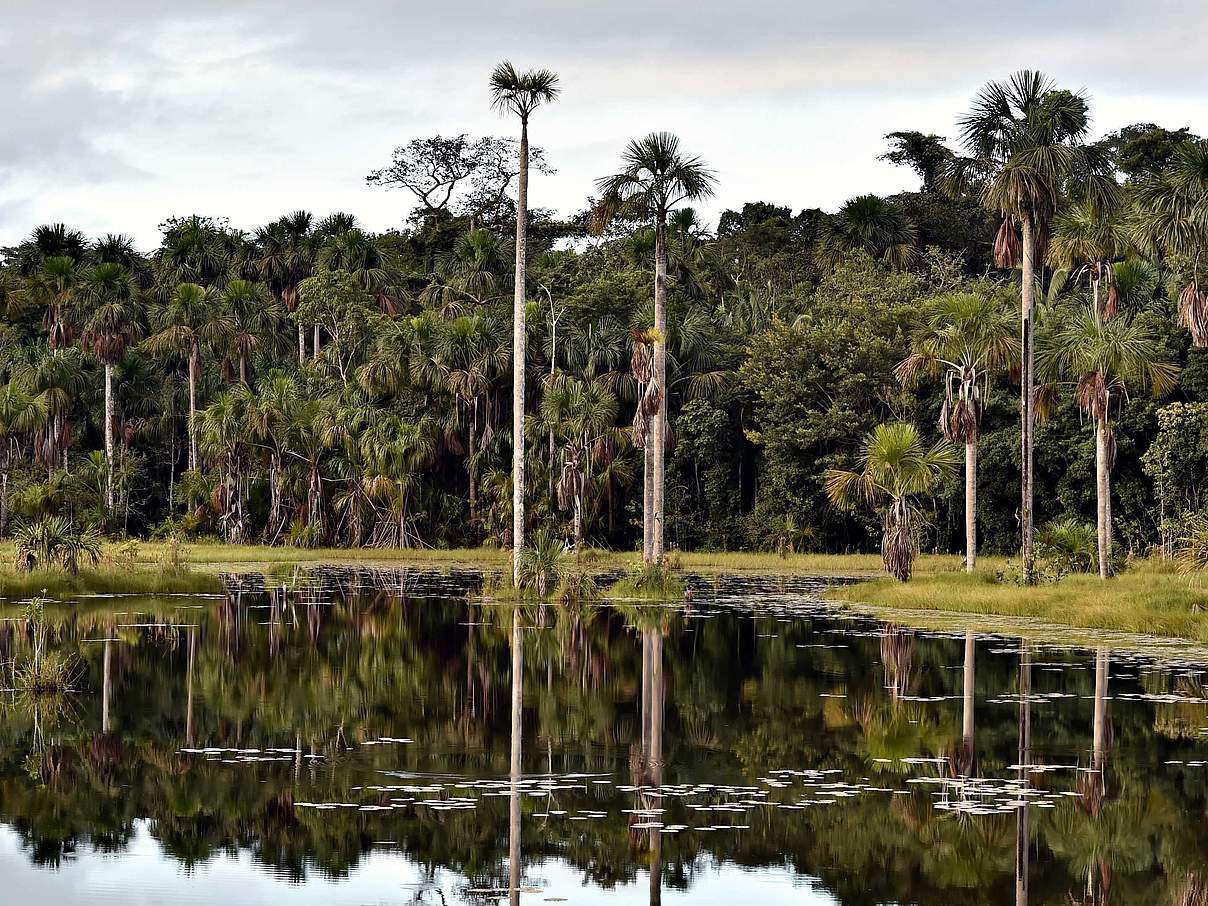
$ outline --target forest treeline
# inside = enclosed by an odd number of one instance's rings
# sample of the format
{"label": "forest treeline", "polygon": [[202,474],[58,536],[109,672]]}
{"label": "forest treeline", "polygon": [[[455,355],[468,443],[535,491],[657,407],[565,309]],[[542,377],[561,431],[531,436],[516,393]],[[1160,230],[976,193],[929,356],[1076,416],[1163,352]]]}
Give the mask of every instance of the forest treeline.
{"label": "forest treeline", "polygon": [[[374,234],[349,214],[298,211],[251,230],[205,214],[166,219],[158,247],[141,251],[126,235],[87,236],[65,224],[43,225],[0,258],[0,536],[57,518],[113,535],[197,537],[296,545],[510,545],[513,534],[513,304],[524,298],[524,522],[588,544],[632,550],[643,536],[654,427],[665,414],[665,536],[668,547],[839,551],[876,549],[898,498],[909,499],[911,537],[928,550],[964,550],[967,499],[977,513],[975,550],[1017,552],[1020,540],[1020,379],[1034,380],[1034,520],[1043,538],[1102,538],[1106,473],[1108,543],[1139,554],[1174,543],[1204,505],[1200,484],[1208,473],[1208,301],[1199,279],[1208,231],[1208,143],[1181,127],[1139,123],[1092,142],[1089,99],[1021,76],[982,91],[953,139],[907,131],[889,133],[885,158],[918,174],[917,191],[854,197],[833,214],[758,200],[722,213],[714,229],[690,203],[711,194],[713,173],[660,132],[632,144],[580,213],[563,218],[537,205],[525,211],[523,293],[515,292],[518,156],[551,173],[541,148],[504,137],[439,136],[411,141],[368,181],[399,192],[401,226]],[[871,491],[877,458],[933,449],[945,437],[960,454],[925,483]],[[1035,361],[1019,349],[1021,295],[1034,309]],[[848,508],[834,482],[844,473],[862,486],[874,509]],[[664,330],[655,329],[659,258],[666,258]],[[681,167],[679,192],[665,191],[668,162]],[[974,497],[957,466],[972,465]]]}

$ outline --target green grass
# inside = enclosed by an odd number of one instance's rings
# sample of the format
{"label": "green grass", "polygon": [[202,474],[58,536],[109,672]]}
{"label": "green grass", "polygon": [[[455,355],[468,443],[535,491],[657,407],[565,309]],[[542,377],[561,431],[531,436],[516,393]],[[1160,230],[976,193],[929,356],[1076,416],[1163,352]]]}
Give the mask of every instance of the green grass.
{"label": "green grass", "polygon": [[1049,624],[1093,630],[1147,634],[1208,642],[1208,587],[1160,563],[1142,563],[1107,581],[1088,575],[1071,575],[1055,583],[1026,587],[996,581],[994,564],[987,564],[971,575],[959,570],[920,570],[909,583],[899,583],[887,578],[837,588],[832,592],[835,599],[889,610],[940,614],[970,614],[1042,621]]}
{"label": "green grass", "polygon": [[[1208,643],[1208,579],[1194,581],[1164,564],[1144,561],[1105,583],[1093,576],[1069,576],[1058,582],[1030,588],[996,581],[995,574],[1007,561],[997,558],[982,558],[977,574],[967,575],[960,556],[924,555],[916,561],[914,579],[905,585],[881,577],[879,554],[838,555],[725,552],[675,552],[671,559],[677,572],[717,574],[809,575],[838,578],[866,578],[871,581],[834,587],[830,596],[839,601],[868,606],[896,619],[918,624],[949,625],[959,617],[1003,618],[998,625],[1017,629],[1029,622],[1086,629],[1157,635]],[[305,549],[208,543],[183,543],[173,552],[168,542],[140,543],[132,560],[114,544],[106,545],[100,566],[74,577],[57,572],[19,573],[13,569],[14,551],[11,543],[0,544],[0,599],[15,601],[45,592],[61,600],[75,595],[117,593],[155,594],[220,590],[214,575],[224,571],[262,571],[270,574],[292,566],[355,564],[386,567],[410,565],[438,569],[461,567],[501,572],[510,564],[510,551],[493,548],[443,550],[372,548]],[[581,571],[588,574],[622,570],[628,573],[608,594],[648,597],[631,579],[639,573],[640,559],[637,553],[588,550],[578,558]],[[681,588],[658,598],[683,598]]]}
{"label": "green grass", "polygon": [[19,572],[10,568],[0,569],[0,602],[22,600],[41,594],[61,601],[80,595],[130,594],[149,595],[207,592],[220,592],[223,588],[215,575],[197,573],[187,569],[161,570],[151,565],[134,567],[103,564],[95,569],[81,570],[77,576],[56,570],[37,570],[30,572]]}
{"label": "green grass", "polygon": [[[182,542],[178,548],[179,561],[193,569],[209,572],[229,570],[263,570],[275,565],[312,564],[418,565],[436,568],[461,566],[470,568],[501,569],[510,564],[510,550],[488,547],[451,549],[399,548],[325,548],[311,549],[277,546]],[[774,553],[736,552],[676,552],[671,555],[676,568],[686,572],[723,573],[803,574],[842,577],[863,577],[875,575],[880,571],[880,555],[868,554],[841,555],[793,554],[784,557]],[[637,568],[641,557],[635,552],[588,549],[578,558],[585,568],[600,571]],[[169,548],[168,542],[140,542],[134,566],[140,571],[162,565]],[[926,555],[917,560],[920,571],[948,568],[961,562],[959,557]],[[0,544],[0,574],[11,570],[16,550],[10,542]],[[105,544],[103,560],[110,563],[117,559],[118,544]]]}

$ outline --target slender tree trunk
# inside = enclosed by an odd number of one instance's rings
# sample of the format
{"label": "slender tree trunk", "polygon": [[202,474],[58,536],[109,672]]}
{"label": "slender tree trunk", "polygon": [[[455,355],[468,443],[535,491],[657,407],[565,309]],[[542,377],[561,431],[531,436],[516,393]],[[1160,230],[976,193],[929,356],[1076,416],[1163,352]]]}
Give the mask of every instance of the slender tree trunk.
{"label": "slender tree trunk", "polygon": [[[1022,766],[1019,771],[1019,780],[1026,784],[1030,775],[1027,768],[1031,757],[1031,716],[1030,711],[1031,679],[1031,663],[1030,652],[1025,643],[1021,656],[1019,688],[1018,764]],[[1017,808],[1016,861],[1016,906],[1028,906],[1029,879],[1028,862],[1030,836],[1029,831],[1029,807],[1025,804]]]}
{"label": "slender tree trunk", "polygon": [[196,643],[196,629],[190,629],[188,635],[187,676],[186,680],[187,690],[186,713],[186,741],[188,745],[193,745],[194,739],[194,683],[193,679]]}
{"label": "slender tree trunk", "polygon": [[513,584],[518,587],[520,583],[520,560],[525,544],[525,521],[524,504],[525,482],[525,445],[524,440],[526,325],[525,321],[527,202],[529,159],[527,119],[521,117],[515,253],[513,366]]}
{"label": "slender tree trunk", "polygon": [[965,489],[966,570],[971,573],[975,571],[977,555],[977,473],[978,437],[973,437],[966,442]]}
{"label": "slender tree trunk", "polygon": [[651,429],[647,426],[643,449],[643,562],[648,565],[653,561],[653,457],[651,447]]}
{"label": "slender tree trunk", "polygon": [[1034,545],[1033,480],[1034,376],[1034,352],[1033,321],[1035,298],[1035,245],[1034,224],[1030,214],[1022,217],[1021,358],[1021,548],[1025,580],[1029,584],[1034,584],[1036,579]]}
{"label": "slender tree trunk", "polygon": [[111,685],[111,639],[106,638],[103,651],[103,677],[102,700],[102,733],[106,734],[110,733],[110,707]]}
{"label": "slender tree trunk", "polygon": [[306,358],[306,344],[305,329],[300,323],[297,328],[298,334],[298,348],[299,364],[305,362]]}
{"label": "slender tree trunk", "polygon": [[1105,647],[1099,647],[1096,653],[1096,675],[1093,726],[1093,766],[1096,771],[1102,773],[1107,737],[1107,696],[1109,680],[1109,650]]}
{"label": "slender tree trunk", "polygon": [[313,327],[313,357],[317,358],[320,351],[320,326],[316,323]]}
{"label": "slender tree trunk", "polygon": [[1100,296],[1100,279],[1098,275],[1098,262],[1092,265],[1091,279],[1093,302],[1093,310],[1096,324],[1102,326],[1104,319],[1104,311]]}
{"label": "slender tree trunk", "polygon": [[105,442],[107,473],[106,494],[107,513],[111,514],[114,507],[114,416],[113,375],[114,365],[107,363],[104,367],[105,389]]}
{"label": "slender tree trunk", "polygon": [[575,479],[576,486],[575,491],[573,524],[574,528],[574,548],[577,553],[582,550],[584,534],[584,488],[586,479],[584,474],[577,474]]}
{"label": "slender tree trunk", "polygon": [[1105,420],[1096,420],[1096,484],[1097,506],[1097,532],[1099,572],[1101,578],[1106,579],[1113,575],[1112,553],[1110,496],[1109,443],[1108,427]]}
{"label": "slender tree trunk", "polygon": [[[663,778],[663,742],[664,694],[662,637],[659,629],[653,629],[649,631],[651,637],[650,652],[651,677],[650,688],[650,703],[648,775],[643,782],[651,787],[660,788]],[[659,906],[661,902],[662,860],[661,850],[662,830],[653,827],[650,832],[650,851],[651,859],[649,881],[649,906]],[[652,801],[650,805],[656,807],[661,804],[661,798],[657,801]]]}
{"label": "slender tree trunk", "polygon": [[519,901],[521,874],[521,819],[520,795],[522,744],[523,660],[523,654],[520,610],[518,606],[513,612],[512,651],[510,782],[509,833],[509,893],[511,906],[518,906]]}
{"label": "slender tree trunk", "polygon": [[966,630],[963,672],[963,704],[962,735],[964,743],[971,750],[974,742],[975,724],[975,642],[972,630]]}
{"label": "slender tree trunk", "polygon": [[468,450],[467,467],[469,491],[469,502],[471,525],[477,525],[477,491],[476,468],[474,461],[476,453],[476,428],[478,404],[478,400],[476,396],[472,402],[471,419],[468,435]]}
{"label": "slender tree trunk", "polygon": [[655,251],[655,308],[654,315],[656,335],[654,354],[654,379],[659,392],[660,405],[652,423],[653,444],[652,455],[653,462],[652,485],[653,508],[651,554],[654,563],[662,560],[664,553],[665,505],[665,445],[669,403],[667,392],[666,365],[667,333],[667,267],[666,214],[660,210],[656,224]]}
{"label": "slender tree trunk", "polygon": [[196,409],[196,390],[198,366],[198,354],[195,348],[191,353],[189,364],[189,414],[188,427],[189,451],[189,469],[196,469],[198,464],[197,444],[194,425]]}
{"label": "slender tree trunk", "polygon": [[0,476],[0,538],[7,537],[8,509],[8,495],[9,473],[6,469]]}

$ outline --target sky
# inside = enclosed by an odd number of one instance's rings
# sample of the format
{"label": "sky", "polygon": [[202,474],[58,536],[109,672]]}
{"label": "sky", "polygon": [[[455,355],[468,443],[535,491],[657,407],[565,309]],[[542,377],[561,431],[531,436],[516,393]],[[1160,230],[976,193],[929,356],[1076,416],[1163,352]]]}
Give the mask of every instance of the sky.
{"label": "sky", "polygon": [[670,130],[718,173],[718,196],[702,208],[708,220],[749,200],[833,210],[853,195],[914,189],[918,181],[909,171],[878,160],[888,131],[913,129],[953,137],[957,118],[985,82],[1031,67],[1091,96],[1096,135],[1140,120],[1208,135],[1208,68],[1201,62],[1208,2],[1156,0],[1020,0],[1006,6],[974,2],[835,0],[513,0],[509,3],[456,0],[56,0],[0,0],[0,246],[13,245],[42,223],[63,221],[92,235],[124,231],[149,252],[165,218],[196,213],[222,217],[247,230],[296,209],[352,212],[373,231],[402,226],[412,203],[405,191],[366,186],[364,175],[388,162],[393,148],[413,138],[442,134],[511,134],[516,124],[492,111],[487,81],[494,64],[507,57],[519,68],[549,67],[561,76],[562,98],[535,114],[530,131],[557,173],[532,179],[530,203],[568,214],[582,209],[598,177],[614,171],[625,143],[652,130]]}

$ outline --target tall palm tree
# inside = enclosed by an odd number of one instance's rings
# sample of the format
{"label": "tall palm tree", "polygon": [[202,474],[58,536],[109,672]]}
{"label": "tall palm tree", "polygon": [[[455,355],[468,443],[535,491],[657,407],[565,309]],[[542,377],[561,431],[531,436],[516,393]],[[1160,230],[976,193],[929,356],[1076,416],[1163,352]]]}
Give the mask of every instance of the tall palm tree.
{"label": "tall palm tree", "polygon": [[230,354],[236,358],[238,380],[245,385],[249,384],[248,361],[256,350],[267,344],[271,346],[280,336],[280,330],[286,319],[284,310],[263,285],[245,279],[232,279],[221,292],[221,298],[231,322]]}
{"label": "tall palm tree", "polygon": [[174,352],[186,357],[188,365],[189,405],[189,469],[196,469],[199,463],[195,421],[197,409],[197,384],[200,379],[203,365],[203,356],[206,351],[222,347],[234,331],[234,325],[222,306],[218,304],[216,294],[197,284],[182,283],[176,286],[168,302],[157,311],[155,317],[157,332],[146,341],[147,347],[152,353]]}
{"label": "tall palm tree", "polygon": [[826,492],[834,505],[849,510],[860,504],[881,508],[883,524],[882,551],[884,569],[900,581],[908,581],[917,551],[916,533],[918,514],[914,498],[932,493],[940,481],[955,471],[959,462],[956,448],[945,440],[927,448],[914,424],[892,423],[877,426],[865,438],[859,459],[860,471],[829,469],[826,474]]}
{"label": "tall palm tree", "polygon": [[1049,260],[1055,267],[1074,272],[1078,278],[1084,271],[1092,292],[1092,309],[1097,319],[1104,320],[1114,317],[1118,311],[1121,299],[1115,276],[1114,263],[1128,253],[1130,246],[1121,209],[1117,206],[1106,208],[1083,201],[1073,203],[1055,218],[1048,250]]}
{"label": "tall palm tree", "polygon": [[112,512],[114,505],[114,437],[115,421],[114,367],[124,358],[129,347],[142,332],[143,312],[137,278],[124,264],[114,262],[95,265],[84,274],[81,295],[84,310],[82,339],[104,367],[105,385],[104,432],[106,463],[106,507]]}
{"label": "tall palm tree", "polygon": [[1147,175],[1138,182],[1135,195],[1135,211],[1132,226],[1133,236],[1146,250],[1157,255],[1181,257],[1187,261],[1183,268],[1187,282],[1179,296],[1179,319],[1188,329],[1196,346],[1208,346],[1208,291],[1202,288],[1202,254],[1208,247],[1208,139],[1178,145],[1168,166],[1158,173]]}
{"label": "tall palm tree", "polygon": [[996,260],[1001,267],[1021,266],[1021,546],[1026,581],[1035,582],[1033,493],[1034,397],[1034,316],[1037,275],[1047,246],[1050,225],[1062,195],[1077,192],[1094,204],[1107,206],[1114,199],[1116,186],[1108,156],[1101,148],[1084,143],[1089,128],[1088,101],[1083,95],[1059,89],[1042,73],[1024,70],[1005,83],[991,82],[980,91],[971,110],[959,122],[965,155],[955,158],[947,168],[947,187],[954,192],[976,191],[984,206],[1004,217],[995,242]]}
{"label": "tall palm tree", "polygon": [[876,195],[868,194],[850,200],[834,215],[826,220],[819,242],[819,260],[832,269],[842,256],[856,250],[861,250],[896,269],[905,268],[918,257],[916,226],[905,213],[893,203]]}
{"label": "tall palm tree", "polygon": [[513,328],[513,584],[520,587],[520,555],[524,547],[524,467],[525,368],[526,350],[525,320],[526,310],[526,259],[529,159],[528,125],[531,114],[542,104],[555,101],[560,93],[557,75],[548,69],[528,70],[520,74],[506,59],[496,67],[490,78],[493,106],[502,114],[515,114],[521,125],[516,223]]}
{"label": "tall palm tree", "polygon": [[1161,339],[1149,322],[1124,315],[1107,321],[1099,321],[1091,309],[1077,309],[1040,336],[1039,359],[1043,378],[1054,381],[1063,380],[1073,383],[1079,408],[1093,420],[1096,440],[1096,481],[1099,570],[1102,579],[1113,575],[1110,473],[1115,457],[1115,441],[1111,423],[1112,410],[1122,405],[1130,389],[1147,388],[1156,396],[1163,395],[1175,387],[1179,368],[1165,359]]}
{"label": "tall palm tree", "polygon": [[43,322],[49,347],[53,350],[60,350],[71,344],[74,337],[77,298],[83,270],[75,259],[66,255],[46,257],[26,280],[21,293],[21,304],[44,308]]}
{"label": "tall palm tree", "polygon": [[[313,228],[313,214],[300,209],[261,229],[256,235],[257,255],[254,263],[261,278],[289,313],[295,310],[300,300],[298,285],[314,274],[319,238]],[[306,359],[305,328],[298,324],[298,353],[300,362]]]}
{"label": "tall palm tree", "polygon": [[18,382],[11,382],[0,387],[0,539],[6,536],[8,517],[8,495],[10,472],[19,459],[20,440],[23,435],[33,436],[46,422],[47,414],[45,403]]}
{"label": "tall palm tree", "polygon": [[241,384],[220,394],[207,406],[196,413],[193,428],[201,452],[216,466],[220,476],[211,499],[220,517],[228,542],[237,543],[244,541],[243,470],[246,447],[250,438],[248,412],[255,402],[255,396],[246,385]]}
{"label": "tall palm tree", "polygon": [[462,315],[468,305],[480,305],[500,299],[510,264],[507,242],[490,230],[480,228],[470,230],[456,238],[451,249],[438,255],[435,261],[433,282],[425,289],[421,297],[423,302],[433,306],[445,317]]}
{"label": "tall palm tree", "polygon": [[602,196],[596,211],[597,225],[601,227],[619,213],[655,223],[655,276],[652,381],[658,407],[644,437],[635,437],[635,442],[650,447],[650,520],[644,525],[643,556],[647,563],[659,561],[664,555],[665,451],[667,428],[667,282],[668,256],[667,229],[669,213],[683,202],[707,199],[713,194],[716,181],[714,174],[701,159],[684,153],[676,136],[666,132],[655,132],[630,143],[622,155],[622,170],[596,182]]}
{"label": "tall palm tree", "polygon": [[557,484],[558,505],[573,512],[573,533],[575,549],[580,550],[583,544],[587,485],[590,479],[593,459],[600,459],[607,441],[615,432],[615,423],[618,407],[616,397],[601,385],[571,378],[559,381],[555,378],[548,381],[542,403],[540,415],[545,427],[561,441],[563,465]]}
{"label": "tall palm tree", "polygon": [[976,566],[977,544],[977,455],[983,400],[992,373],[1015,364],[1019,357],[1019,343],[1014,334],[1012,306],[998,293],[959,292],[938,297],[928,305],[922,323],[912,337],[912,353],[898,365],[895,373],[905,385],[915,384],[923,373],[944,378],[945,398],[940,414],[940,426],[947,441],[965,444],[966,570],[972,573]]}

